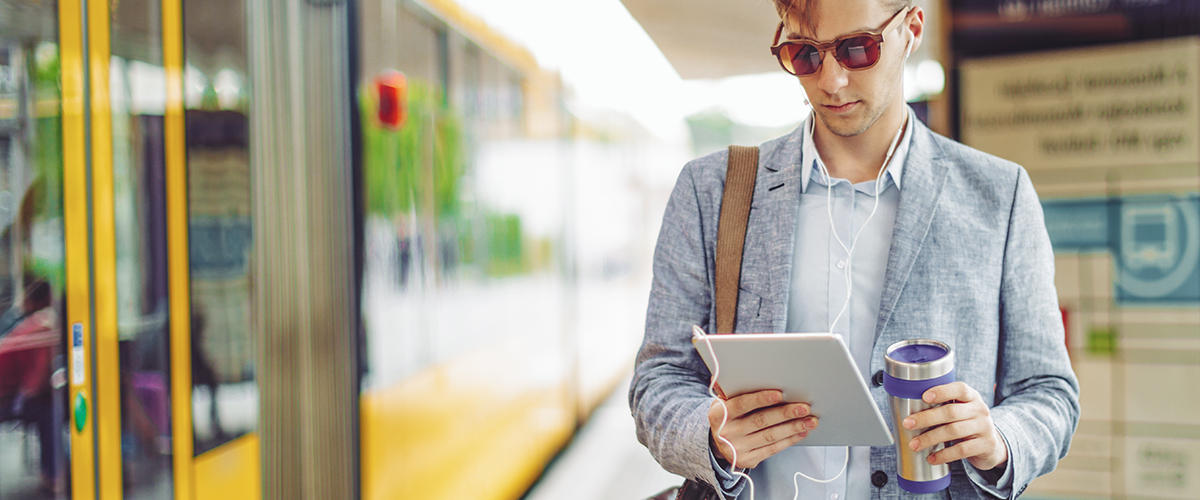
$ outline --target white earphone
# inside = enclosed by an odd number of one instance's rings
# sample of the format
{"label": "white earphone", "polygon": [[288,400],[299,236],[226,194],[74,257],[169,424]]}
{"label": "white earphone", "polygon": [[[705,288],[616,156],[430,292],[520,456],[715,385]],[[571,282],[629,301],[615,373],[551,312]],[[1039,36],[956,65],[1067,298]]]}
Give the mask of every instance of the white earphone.
{"label": "white earphone", "polygon": [[[847,293],[843,306],[830,324],[829,331],[833,332],[833,328],[847,310],[852,293],[851,281],[853,265],[852,256],[859,237],[876,212],[883,189],[883,177],[887,166],[894,154],[908,122],[908,115],[891,142],[876,178],[874,202],[870,213],[847,247],[836,231],[832,215],[832,184],[828,171],[822,162],[817,163],[827,185],[827,213],[829,217],[831,233],[847,255],[847,264],[844,270]],[[716,400],[722,408],[723,414],[722,421],[716,432],[717,438],[729,447],[733,452],[729,473],[746,479],[750,490],[750,500],[755,498],[754,482],[747,473],[736,471],[737,449],[721,434],[728,420],[728,409],[722,399],[717,396],[714,389],[720,373],[719,362],[707,334],[699,326],[693,325],[693,338],[703,340],[714,362],[714,367],[708,388],[710,397]],[[843,475],[848,467],[849,453],[849,446],[846,446],[844,463],[840,471],[832,477],[825,479],[817,479],[798,471],[793,475],[793,483],[795,490],[794,500],[798,499],[800,491],[798,481],[801,476],[815,483],[830,483]],[[810,127],[815,127],[815,122],[811,122]]]}

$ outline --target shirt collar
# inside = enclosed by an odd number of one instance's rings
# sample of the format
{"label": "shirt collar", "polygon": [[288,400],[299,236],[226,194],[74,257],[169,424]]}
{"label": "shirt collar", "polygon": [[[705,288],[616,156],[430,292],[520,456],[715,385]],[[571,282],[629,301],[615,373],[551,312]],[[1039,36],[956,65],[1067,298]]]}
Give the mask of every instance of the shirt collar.
{"label": "shirt collar", "polygon": [[[823,163],[813,140],[813,133],[815,125],[815,115],[811,113],[803,125],[803,145],[801,155],[801,167],[808,166],[801,169],[802,183],[800,192],[806,192],[810,178],[814,175],[820,175],[820,167],[817,162]],[[911,109],[907,109],[908,113],[905,130],[898,143],[888,167],[885,171],[885,179],[889,179],[900,191],[903,168],[907,158],[912,134],[914,119]]]}

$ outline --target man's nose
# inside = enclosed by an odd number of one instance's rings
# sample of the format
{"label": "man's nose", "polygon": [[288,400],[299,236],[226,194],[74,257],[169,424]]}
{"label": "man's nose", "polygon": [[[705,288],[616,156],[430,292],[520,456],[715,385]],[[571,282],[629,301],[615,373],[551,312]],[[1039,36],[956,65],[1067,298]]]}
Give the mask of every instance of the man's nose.
{"label": "man's nose", "polygon": [[828,94],[835,94],[848,83],[848,72],[839,63],[835,58],[833,49],[823,53],[823,60],[821,65],[818,70],[818,88]]}

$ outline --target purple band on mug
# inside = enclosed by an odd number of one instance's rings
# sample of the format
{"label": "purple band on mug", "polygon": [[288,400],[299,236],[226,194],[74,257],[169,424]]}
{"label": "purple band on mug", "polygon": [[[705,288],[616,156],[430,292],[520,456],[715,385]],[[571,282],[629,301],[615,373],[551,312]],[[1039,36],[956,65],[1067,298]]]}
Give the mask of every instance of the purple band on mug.
{"label": "purple band on mug", "polygon": [[955,372],[953,369],[945,375],[933,379],[919,380],[912,381],[895,378],[885,372],[884,377],[883,385],[887,393],[893,396],[906,399],[921,399],[925,391],[934,387],[951,383],[956,380]]}
{"label": "purple band on mug", "polygon": [[951,481],[951,476],[948,474],[942,478],[929,481],[910,481],[898,475],[897,476],[899,486],[906,491],[913,493],[931,493],[941,491],[948,487]]}

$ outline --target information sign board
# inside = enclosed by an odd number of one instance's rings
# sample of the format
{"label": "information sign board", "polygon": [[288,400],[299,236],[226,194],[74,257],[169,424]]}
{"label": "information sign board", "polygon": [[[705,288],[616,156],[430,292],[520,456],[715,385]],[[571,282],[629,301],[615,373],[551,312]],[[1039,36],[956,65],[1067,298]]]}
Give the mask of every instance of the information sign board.
{"label": "information sign board", "polygon": [[965,61],[961,71],[962,140],[970,146],[1016,162],[1031,170],[1050,168],[1115,167],[1196,163],[1200,161],[1199,129],[1200,123],[1200,38],[1179,38],[1112,46]]}

